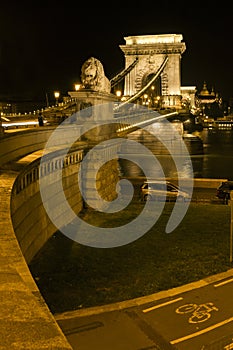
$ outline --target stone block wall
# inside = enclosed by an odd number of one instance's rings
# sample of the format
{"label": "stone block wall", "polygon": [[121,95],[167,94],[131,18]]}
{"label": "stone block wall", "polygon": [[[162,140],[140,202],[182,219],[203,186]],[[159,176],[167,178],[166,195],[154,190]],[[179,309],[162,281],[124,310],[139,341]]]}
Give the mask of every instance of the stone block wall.
{"label": "stone block wall", "polygon": [[[27,263],[29,263],[34,256],[46,242],[57,230],[46,213],[41,197],[39,183],[39,172],[43,172],[44,169],[40,167],[39,160],[37,160],[25,168],[23,172],[20,173],[15,182],[12,190],[11,203],[11,216],[14,230],[22,252]],[[77,184],[77,174],[82,156],[82,151],[78,150],[76,153],[77,157],[73,156],[75,152],[66,157],[67,164],[64,168],[62,181],[65,195],[69,204],[75,213],[77,214],[82,210],[83,204],[82,197]],[[52,159],[46,164],[43,165],[47,167],[47,173],[43,174],[43,176],[48,176],[48,164],[50,171],[56,172],[53,162],[57,162],[57,159]],[[59,213],[59,208],[56,207],[56,201],[54,201],[54,210],[57,210],[58,215],[66,215],[66,213]],[[51,185],[53,188],[54,196],[56,196],[56,181]],[[60,162],[60,166],[64,166],[64,162]]]}
{"label": "stone block wall", "polygon": [[0,256],[0,279],[1,283],[0,294],[1,305],[0,312],[0,346],[2,350],[17,350],[22,349],[39,350],[46,349],[71,350],[72,348],[56,321],[42,297],[35,282],[32,277],[15,235],[10,214],[11,192],[18,175],[17,171],[8,170],[0,172],[0,243],[1,247]]}

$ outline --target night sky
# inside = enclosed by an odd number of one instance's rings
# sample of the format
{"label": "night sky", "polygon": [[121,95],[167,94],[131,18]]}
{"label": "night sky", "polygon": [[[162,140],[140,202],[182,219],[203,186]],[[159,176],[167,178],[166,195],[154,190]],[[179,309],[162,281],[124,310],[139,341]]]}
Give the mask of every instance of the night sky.
{"label": "night sky", "polygon": [[48,2],[22,2],[0,5],[0,96],[18,96],[23,98],[44,99],[46,94],[53,95],[54,90],[59,90],[64,96],[69,91],[74,89],[74,83],[80,81],[80,75],[81,67],[85,60],[91,56],[98,58],[103,64],[106,76],[111,79],[125,67],[124,55],[119,46],[125,43],[124,37],[132,35],[161,34],[182,34],[186,47],[186,51],[182,56],[181,67],[182,71],[181,80],[181,86],[194,85],[200,90],[205,80],[209,89],[214,88],[225,100],[233,96],[233,16],[232,9],[227,7],[221,8],[224,2],[215,5],[211,2],[186,3],[162,1],[163,5],[157,2],[151,3],[138,3],[110,2],[108,6],[90,2]]}

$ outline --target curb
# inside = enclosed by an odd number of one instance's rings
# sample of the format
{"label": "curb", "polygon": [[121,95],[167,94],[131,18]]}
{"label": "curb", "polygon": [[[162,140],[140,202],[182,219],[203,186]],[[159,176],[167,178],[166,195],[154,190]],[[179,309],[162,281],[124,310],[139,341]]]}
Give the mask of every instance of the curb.
{"label": "curb", "polygon": [[101,306],[93,307],[71,311],[66,312],[59,314],[54,314],[56,321],[73,318],[86,316],[90,316],[108,312],[117,311],[122,310],[127,308],[139,306],[144,304],[160,300],[161,299],[174,296],[178,294],[203,287],[207,285],[233,276],[233,268],[231,268],[224,272],[204,278],[198,281],[189,283],[185,285],[173,288],[165,291],[161,291],[150,295],[137,298],[114,303]]}

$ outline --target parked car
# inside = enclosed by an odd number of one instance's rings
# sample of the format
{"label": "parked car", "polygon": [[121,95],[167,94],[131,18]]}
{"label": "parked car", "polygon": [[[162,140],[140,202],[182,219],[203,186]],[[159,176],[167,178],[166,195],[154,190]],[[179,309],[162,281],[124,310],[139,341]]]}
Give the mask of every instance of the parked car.
{"label": "parked car", "polygon": [[143,183],[143,184],[140,189],[141,194],[141,198],[143,201],[152,200],[174,201],[178,200],[179,201],[190,201],[191,197],[189,193],[183,190],[182,190],[176,185],[168,181],[152,180],[148,180]]}
{"label": "parked car", "polygon": [[230,192],[233,191],[233,181],[225,181],[221,183],[221,185],[217,188],[217,192],[216,195],[218,198],[223,200],[223,202],[227,204],[229,199],[230,199]]}

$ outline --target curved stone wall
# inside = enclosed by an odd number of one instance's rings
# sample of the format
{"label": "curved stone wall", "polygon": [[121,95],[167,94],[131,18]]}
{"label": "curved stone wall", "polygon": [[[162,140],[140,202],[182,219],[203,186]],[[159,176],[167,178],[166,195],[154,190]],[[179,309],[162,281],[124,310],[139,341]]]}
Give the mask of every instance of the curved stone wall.
{"label": "curved stone wall", "polygon": [[11,219],[10,211],[11,201],[11,192],[18,174],[16,171],[9,170],[7,171],[0,171],[0,244],[1,248],[0,253],[0,298],[1,302],[0,315],[0,329],[1,349],[6,350],[18,350],[22,349],[39,350],[47,349],[68,350],[73,350],[65,337],[42,297],[32,277],[15,235]]}
{"label": "curved stone wall", "polygon": [[[40,142],[31,148],[38,151],[14,162],[10,149],[17,139],[20,143],[20,137],[4,138],[4,148],[1,141],[2,156],[9,151],[10,162],[0,168],[0,243],[1,247],[0,256],[0,298],[1,302],[0,315],[0,329],[1,349],[11,350],[30,349],[42,350],[47,349],[68,350],[72,349],[41,295],[28,267],[28,262],[56,230],[50,222],[42,206],[38,184],[39,174],[39,159],[42,153],[38,150]],[[83,150],[81,147],[67,156],[60,166],[64,166],[64,179],[66,197],[70,195],[69,202],[77,213],[82,206],[77,187],[73,187],[74,177],[82,157]],[[43,170],[44,177],[53,167],[50,161],[50,165],[46,164]],[[11,145],[7,150],[6,138]],[[27,153],[26,145],[23,154]]]}
{"label": "curved stone wall", "polygon": [[[57,229],[51,222],[44,208],[40,194],[39,183],[39,176],[48,176],[51,172],[55,173],[59,168],[63,168],[63,186],[65,194],[73,211],[78,214],[83,206],[83,202],[77,182],[77,174],[83,155],[83,150],[77,150],[67,155],[64,160],[58,157],[51,159],[40,168],[40,159],[36,160],[28,165],[18,176],[15,182],[12,190],[11,205],[11,217],[15,233],[25,259],[28,264],[34,256],[46,242],[57,230]],[[54,202],[54,209],[60,216],[66,216],[66,213],[60,213]],[[54,183],[54,193],[56,196],[56,183]]]}

